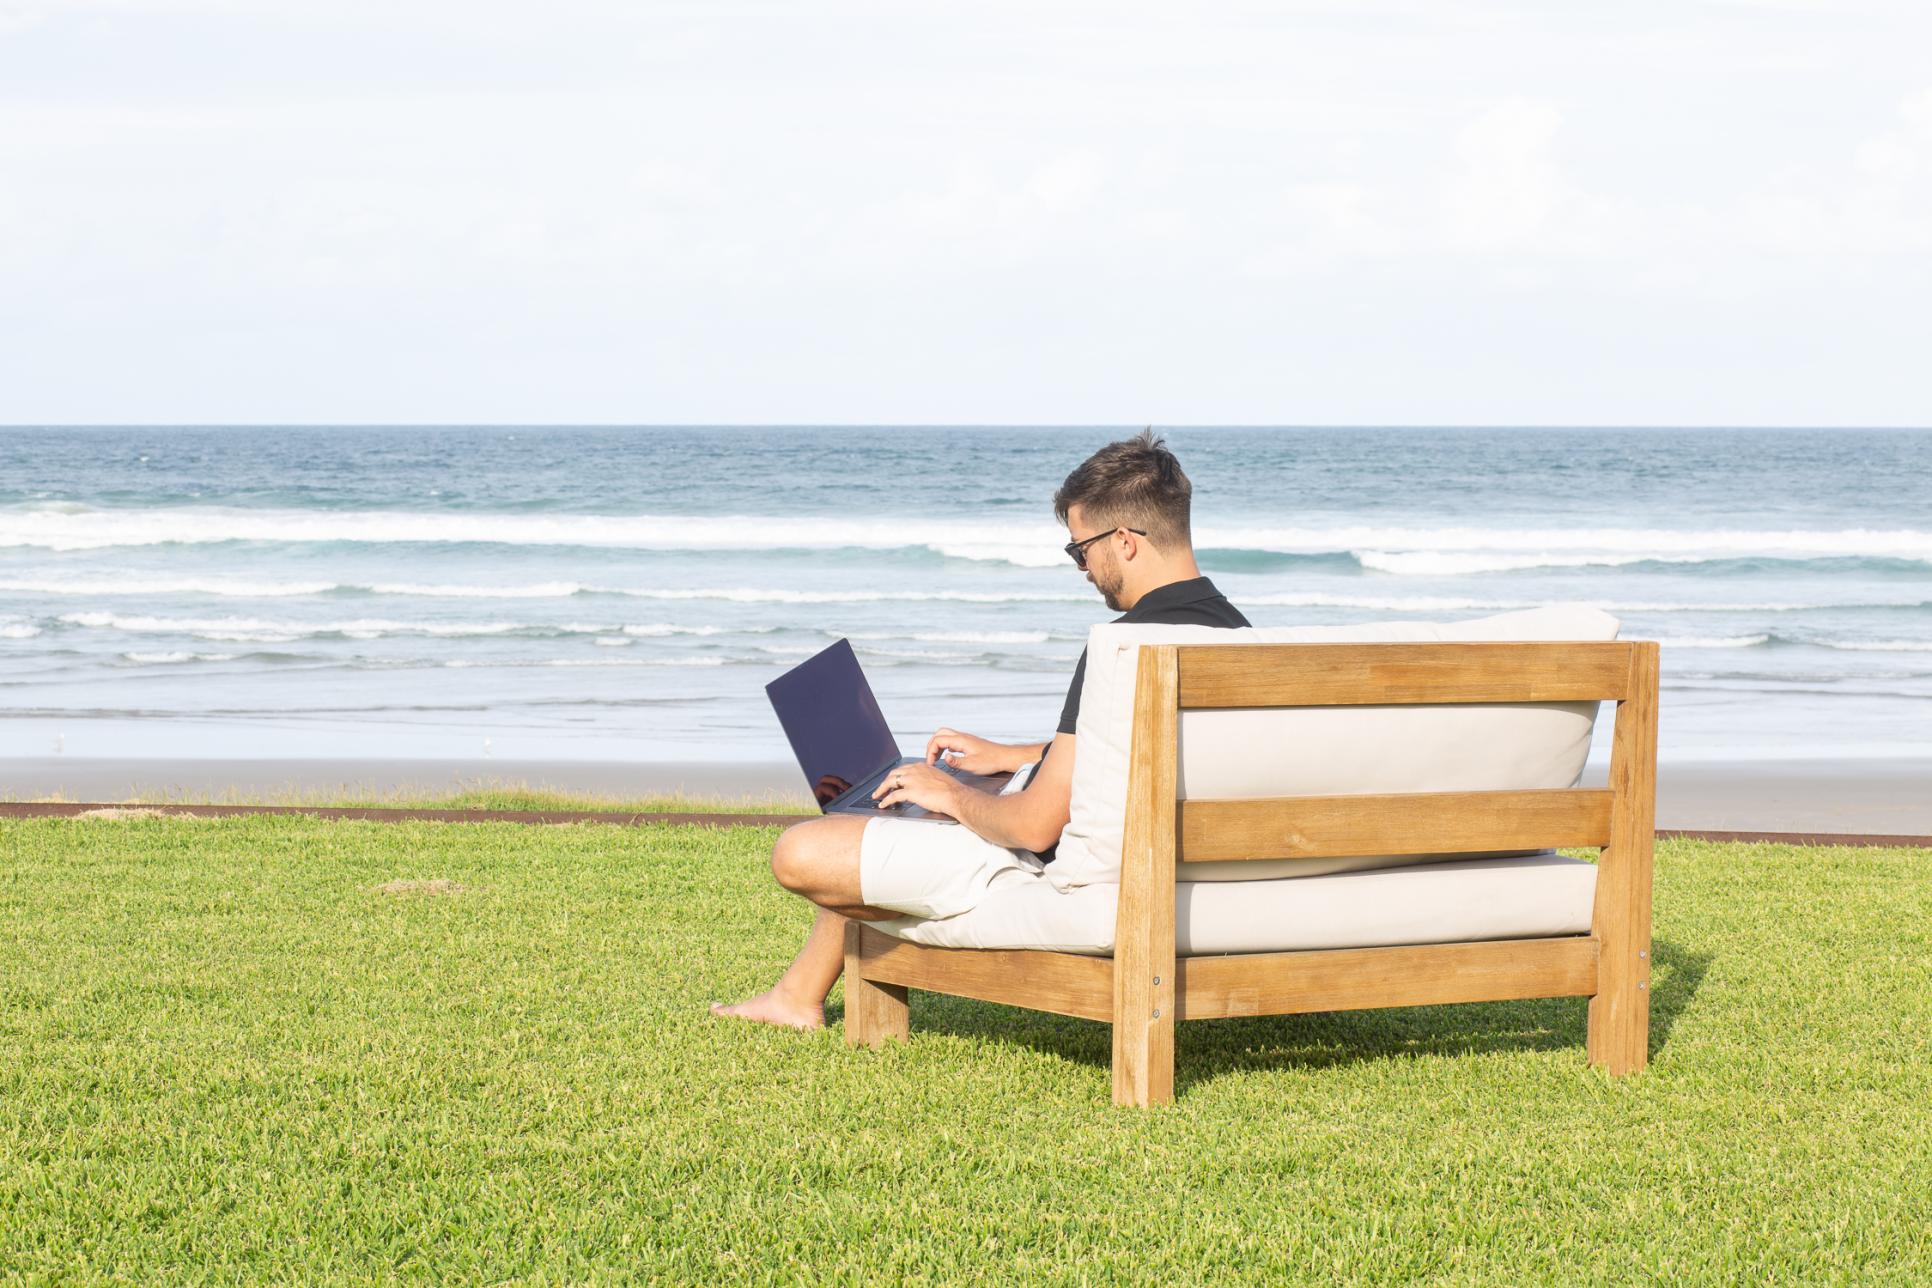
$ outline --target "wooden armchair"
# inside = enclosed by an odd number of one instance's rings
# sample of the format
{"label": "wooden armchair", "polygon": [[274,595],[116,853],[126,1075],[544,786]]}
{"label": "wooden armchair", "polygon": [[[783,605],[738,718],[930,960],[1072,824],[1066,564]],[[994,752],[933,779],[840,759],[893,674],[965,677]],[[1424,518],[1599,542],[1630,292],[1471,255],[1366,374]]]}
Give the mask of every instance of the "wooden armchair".
{"label": "wooden armchair", "polygon": [[[1057,952],[954,949],[905,943],[855,921],[847,924],[845,1033],[848,1044],[874,1046],[909,1034],[908,989],[916,988],[1112,1022],[1114,1101],[1143,1106],[1172,1101],[1177,1020],[1564,996],[1588,996],[1587,1059],[1616,1075],[1637,1071],[1646,1063],[1659,645],[1641,642],[1214,645],[1140,647],[1122,877],[1113,958]],[[1446,792],[1181,801],[1176,798],[1178,714],[1183,709],[1574,701],[1616,702],[1608,787],[1601,789]],[[1176,958],[1176,860],[1252,860],[1438,852],[1468,854],[1562,846],[1600,848],[1590,933],[1563,937]]]}

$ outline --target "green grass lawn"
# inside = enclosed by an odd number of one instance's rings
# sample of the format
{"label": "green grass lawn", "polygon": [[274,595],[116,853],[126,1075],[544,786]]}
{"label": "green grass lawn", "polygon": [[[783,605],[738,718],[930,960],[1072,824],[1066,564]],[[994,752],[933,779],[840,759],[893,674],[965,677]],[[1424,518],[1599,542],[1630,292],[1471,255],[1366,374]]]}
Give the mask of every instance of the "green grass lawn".
{"label": "green grass lawn", "polygon": [[[764,867],[774,829],[344,823],[260,817],[0,821],[0,1280],[61,1281],[929,1280],[1415,1279],[1448,1282],[1932,1280],[1932,852],[1669,843],[1659,851],[1651,1070],[1614,1081],[1584,1066],[1584,1002],[1564,1000],[1197,1023],[1181,1027],[1177,1105],[1148,1113],[1111,1108],[1105,1026],[916,994],[912,1044],[878,1053],[846,1050],[836,1030],[806,1036],[711,1019],[703,1004],[763,986],[789,957],[807,917]],[[395,880],[453,881],[444,893],[385,893]]]}

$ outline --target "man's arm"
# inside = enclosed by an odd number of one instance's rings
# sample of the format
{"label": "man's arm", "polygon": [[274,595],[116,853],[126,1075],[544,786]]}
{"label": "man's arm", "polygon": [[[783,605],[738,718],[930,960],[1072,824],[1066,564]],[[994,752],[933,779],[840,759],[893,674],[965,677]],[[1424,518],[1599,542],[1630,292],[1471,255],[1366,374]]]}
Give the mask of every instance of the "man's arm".
{"label": "man's arm", "polygon": [[906,799],[924,808],[949,815],[981,837],[1002,846],[1040,852],[1056,844],[1069,819],[1075,736],[1063,733],[1054,738],[1050,753],[1024,790],[998,796],[963,785],[928,764],[905,765],[889,774],[879,790],[879,803],[885,806]]}
{"label": "man's arm", "polygon": [[1044,752],[1045,744],[1003,744],[946,727],[938,730],[929,740],[925,755],[926,763],[931,764],[945,754],[951,764],[965,772],[983,775],[1014,772],[1038,760]]}

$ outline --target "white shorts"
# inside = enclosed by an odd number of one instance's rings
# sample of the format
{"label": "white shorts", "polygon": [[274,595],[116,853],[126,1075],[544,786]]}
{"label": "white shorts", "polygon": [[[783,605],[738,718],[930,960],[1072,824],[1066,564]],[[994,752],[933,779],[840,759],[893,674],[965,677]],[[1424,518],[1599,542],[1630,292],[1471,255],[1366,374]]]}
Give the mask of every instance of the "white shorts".
{"label": "white shorts", "polygon": [[1030,851],[999,846],[961,825],[886,818],[867,819],[860,845],[860,889],[864,904],[921,919],[941,919],[955,916],[976,906],[991,891],[1018,884],[1044,880],[1042,861]]}

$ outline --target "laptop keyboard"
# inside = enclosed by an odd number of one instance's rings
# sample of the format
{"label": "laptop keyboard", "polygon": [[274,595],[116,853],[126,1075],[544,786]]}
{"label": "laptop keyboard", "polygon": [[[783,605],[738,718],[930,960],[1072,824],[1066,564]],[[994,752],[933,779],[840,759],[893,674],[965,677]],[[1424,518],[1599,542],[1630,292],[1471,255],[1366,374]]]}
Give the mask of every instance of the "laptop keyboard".
{"label": "laptop keyboard", "polygon": [[[871,811],[883,814],[905,813],[916,807],[910,802],[899,802],[889,806],[881,807],[868,794],[862,792],[851,798],[848,803],[868,807]],[[959,778],[964,772],[942,759],[933,763],[935,767],[952,777]]]}

